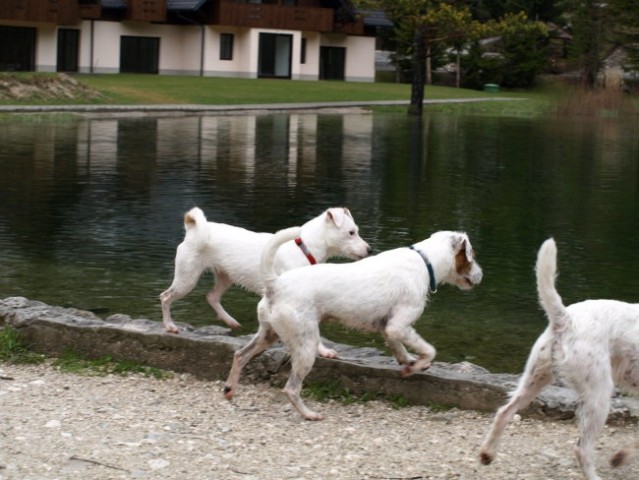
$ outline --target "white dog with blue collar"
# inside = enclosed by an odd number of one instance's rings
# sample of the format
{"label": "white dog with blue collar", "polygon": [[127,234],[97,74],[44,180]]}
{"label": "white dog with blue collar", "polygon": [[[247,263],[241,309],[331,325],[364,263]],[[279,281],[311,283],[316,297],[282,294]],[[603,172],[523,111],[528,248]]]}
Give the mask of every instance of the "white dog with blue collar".
{"label": "white dog with blue collar", "polygon": [[[235,394],[242,368],[255,356],[279,339],[290,348],[292,370],[284,391],[291,402],[306,420],[320,420],[324,417],[305,406],[300,396],[303,381],[313,366],[320,341],[319,324],[325,320],[336,320],[348,327],[366,331],[379,332],[383,335],[397,360],[403,366],[401,372],[404,377],[428,369],[437,351],[414,330],[413,325],[420,317],[427,303],[430,292],[435,291],[438,284],[447,283],[467,290],[481,282],[483,274],[480,265],[475,261],[473,249],[467,235],[461,232],[441,231],[408,248],[398,248],[348,264],[326,264],[289,270],[279,275],[273,267],[275,254],[279,246],[299,235],[299,227],[294,227],[277,233],[265,248],[262,258],[262,274],[266,287],[265,294],[258,306],[259,331],[246,346],[235,352],[233,364],[225,388],[225,397],[230,400]],[[409,354],[406,347],[417,353],[417,359]]]}

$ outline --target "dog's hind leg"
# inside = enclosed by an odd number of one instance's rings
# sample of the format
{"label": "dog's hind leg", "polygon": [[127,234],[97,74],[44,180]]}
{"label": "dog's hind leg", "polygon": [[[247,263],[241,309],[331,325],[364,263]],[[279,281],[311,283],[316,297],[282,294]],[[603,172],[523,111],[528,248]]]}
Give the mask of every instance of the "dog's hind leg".
{"label": "dog's hind leg", "polygon": [[222,320],[231,328],[236,329],[241,327],[238,321],[234,319],[231,315],[227,313],[221,304],[221,299],[225,292],[232,286],[232,282],[226,273],[221,271],[215,271],[215,283],[213,288],[207,295],[207,301],[216,313],[218,317]]}
{"label": "dog's hind leg", "polygon": [[614,385],[612,379],[610,366],[605,357],[593,365],[584,365],[584,362],[575,362],[571,369],[587,367],[590,371],[578,382],[571,382],[582,402],[579,411],[580,438],[575,449],[577,459],[586,480],[600,480],[595,467],[595,450],[597,437],[604,427],[609,412]]}
{"label": "dog's hind leg", "polygon": [[319,332],[317,332],[317,338],[308,338],[304,339],[303,343],[296,348],[292,348],[291,357],[291,372],[288,380],[283,390],[290,401],[305,419],[310,420],[323,420],[324,416],[312,410],[305,405],[301,398],[301,391],[305,377],[310,373],[315,360],[315,353],[318,346],[319,338]]}
{"label": "dog's hind leg", "polygon": [[195,286],[204,269],[202,266],[195,263],[186,261],[180,253],[180,247],[178,247],[178,254],[176,257],[176,262],[174,278],[170,287],[160,294],[163,318],[163,323],[166,331],[170,333],[179,333],[179,329],[172,320],[170,308],[173,302],[182,298],[190,292]]}
{"label": "dog's hind leg", "polygon": [[482,464],[487,465],[493,461],[496,455],[497,446],[505,428],[516,412],[528,406],[537,396],[544,387],[551,383],[553,379],[552,368],[552,359],[551,344],[548,338],[549,333],[545,333],[535,344],[528,360],[523,374],[516,389],[512,394],[509,402],[497,411],[492,426],[481,447],[479,456]]}
{"label": "dog's hind leg", "polygon": [[246,345],[234,353],[233,364],[224,388],[224,395],[227,400],[231,400],[236,392],[241,372],[251,359],[265,350],[279,338],[275,331],[269,325],[260,324],[258,331],[251,341]]}
{"label": "dog's hind leg", "polygon": [[[635,351],[634,355],[626,352],[623,356],[618,357],[621,361],[617,365],[613,362],[617,384],[626,392],[638,396],[639,394],[639,352]],[[614,454],[610,461],[611,467],[619,467],[631,463],[639,454],[639,435],[634,441]]]}

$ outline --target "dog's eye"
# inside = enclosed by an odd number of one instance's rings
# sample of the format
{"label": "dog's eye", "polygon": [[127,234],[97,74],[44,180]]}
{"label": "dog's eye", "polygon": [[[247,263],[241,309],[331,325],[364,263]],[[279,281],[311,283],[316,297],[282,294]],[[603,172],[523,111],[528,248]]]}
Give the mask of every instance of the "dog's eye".
{"label": "dog's eye", "polygon": [[356,234],[357,233],[353,230],[351,230],[350,232],[349,230],[349,235],[351,236],[355,236]]}

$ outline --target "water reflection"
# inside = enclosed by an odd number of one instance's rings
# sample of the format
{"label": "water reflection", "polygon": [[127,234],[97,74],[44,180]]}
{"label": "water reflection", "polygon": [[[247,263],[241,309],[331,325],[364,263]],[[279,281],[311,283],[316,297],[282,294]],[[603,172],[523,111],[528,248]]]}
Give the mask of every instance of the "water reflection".
{"label": "water reflection", "polygon": [[[595,296],[637,301],[634,273],[638,266],[638,124],[613,120],[517,119],[435,116],[418,120],[391,114],[292,114],[104,118],[43,122],[5,122],[0,130],[0,244],[0,297],[23,295],[52,303],[93,309],[105,315],[120,312],[161,320],[157,295],[171,283],[174,249],[183,237],[182,213],[198,204],[210,219],[268,232],[308,220],[329,206],[348,205],[361,228],[361,233],[377,251],[410,244],[441,228],[467,230],[485,269],[485,280],[474,292],[462,293],[453,288],[441,288],[418,324],[420,332],[438,348],[440,360],[470,360],[500,371],[518,371],[536,335],[546,325],[535,298],[533,267],[537,247],[548,235],[555,235],[560,248],[560,291],[567,303]],[[214,280],[207,275],[192,294],[174,305],[175,320],[206,325],[216,321],[203,296]],[[225,298],[226,307],[246,325],[241,333],[254,332],[256,297],[235,288]],[[331,339],[382,346],[381,339],[329,327],[323,329]]]}

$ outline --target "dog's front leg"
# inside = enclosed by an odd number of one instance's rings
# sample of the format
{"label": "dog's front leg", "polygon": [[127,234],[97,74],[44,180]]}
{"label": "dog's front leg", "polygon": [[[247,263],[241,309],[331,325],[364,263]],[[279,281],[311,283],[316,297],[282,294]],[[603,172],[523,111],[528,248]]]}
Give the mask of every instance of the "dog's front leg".
{"label": "dog's front leg", "polygon": [[[385,335],[399,362],[404,365],[401,372],[402,376],[408,376],[420,372],[429,368],[432,361],[435,357],[436,351],[434,347],[423,339],[412,327],[393,318],[388,323],[385,329]],[[408,354],[404,345],[409,347],[418,354],[418,358],[415,360]]]}
{"label": "dog's front leg", "polygon": [[413,364],[417,359],[407,351],[403,344],[399,340],[391,338],[384,331],[383,333],[384,337],[388,346],[391,350],[395,358],[400,365],[408,365]]}

